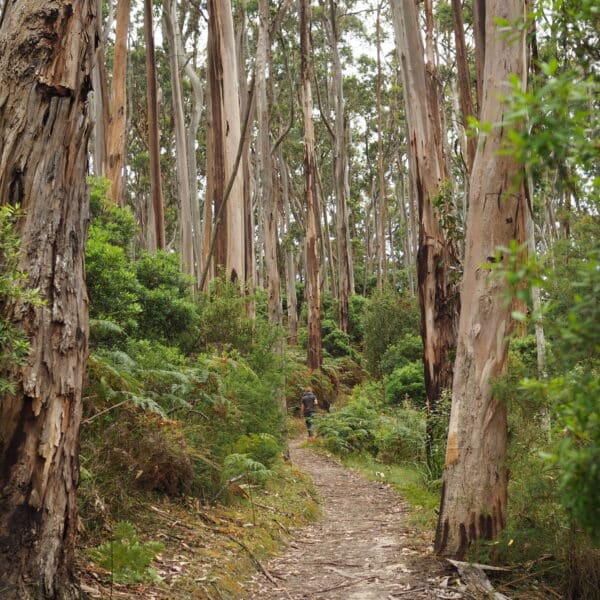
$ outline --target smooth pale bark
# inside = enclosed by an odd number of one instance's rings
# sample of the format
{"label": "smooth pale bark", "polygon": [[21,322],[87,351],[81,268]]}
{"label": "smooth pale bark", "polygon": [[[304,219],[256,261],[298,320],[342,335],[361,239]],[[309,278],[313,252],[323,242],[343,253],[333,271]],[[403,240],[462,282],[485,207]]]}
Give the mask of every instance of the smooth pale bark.
{"label": "smooth pale bark", "polygon": [[156,249],[165,249],[164,208],[162,189],[160,163],[160,139],[158,117],[158,106],[157,83],[152,11],[152,0],[144,0],[144,34],[146,46],[147,107],[148,113],[148,135],[149,147],[151,192]]}
{"label": "smooth pale bark", "polygon": [[[470,545],[478,540],[494,538],[505,526],[508,476],[505,462],[507,442],[507,414],[505,402],[492,394],[492,379],[505,372],[507,360],[507,337],[512,329],[511,309],[503,299],[504,282],[485,268],[485,263],[493,262],[498,246],[507,247],[512,239],[523,239],[530,216],[522,186],[520,168],[514,157],[500,153],[507,128],[495,127],[480,142],[476,153],[470,186],[463,282],[461,292],[461,312],[454,377],[452,404],[440,511],[435,544],[436,552],[461,559]],[[524,39],[511,42],[496,24],[497,17],[514,23],[525,16],[524,0],[495,0],[487,3],[485,30],[486,42],[481,121],[494,124],[502,122],[505,108],[501,98],[510,90],[509,74],[524,78]]]}
{"label": "smooth pale bark", "polygon": [[306,271],[305,294],[308,306],[308,325],[307,364],[310,369],[319,369],[322,364],[321,332],[320,313],[320,281],[317,237],[318,233],[319,211],[317,194],[315,140],[314,126],[312,114],[313,108],[310,61],[311,57],[311,38],[310,33],[311,13],[310,0],[298,0],[298,7],[300,19],[301,63],[301,99],[303,115],[304,139],[304,158],[306,229]]}
{"label": "smooth pale bark", "polygon": [[377,132],[377,163],[378,181],[377,196],[372,197],[377,199],[375,213],[376,217],[377,251],[377,282],[380,289],[387,283],[387,252],[385,234],[385,225],[387,208],[386,203],[386,192],[384,162],[383,135],[383,124],[381,100],[382,77],[381,64],[381,31],[380,20],[382,3],[379,3],[377,8],[376,27],[376,61],[377,67],[376,90]]}
{"label": "smooth pale bark", "polygon": [[330,39],[333,61],[333,88],[335,107],[335,115],[334,130],[335,136],[333,161],[334,165],[334,185],[336,201],[336,233],[338,274],[339,326],[341,330],[347,333],[349,328],[349,297],[355,293],[351,285],[353,266],[352,250],[349,232],[349,219],[347,201],[349,194],[349,164],[347,150],[346,119],[343,80],[343,73],[339,50],[339,40],[340,36],[336,14],[337,9],[335,0],[330,0],[329,5]]}
{"label": "smooth pale bark", "polygon": [[282,323],[282,308],[277,251],[277,215],[273,187],[273,163],[271,151],[269,109],[267,95],[267,82],[266,78],[269,65],[268,50],[270,44],[269,27],[269,8],[267,0],[259,0],[259,25],[256,60],[256,104],[258,129],[257,150],[258,174],[259,178],[258,185],[262,197],[264,241],[268,296],[268,314],[269,322],[278,325]]}
{"label": "smooth pale bark", "polygon": [[209,23],[208,32],[208,73],[210,97],[210,106],[209,134],[210,144],[207,149],[207,190],[212,194],[205,199],[212,204],[215,219],[224,200],[225,189],[230,178],[234,176],[232,188],[219,221],[213,224],[217,231],[214,255],[216,271],[223,270],[226,278],[244,285],[245,279],[245,266],[244,243],[245,238],[244,215],[244,182],[241,170],[234,171],[234,165],[241,138],[238,73],[232,12],[230,0],[208,0]]}
{"label": "smooth pale bark", "polygon": [[188,150],[185,118],[181,80],[181,71],[179,50],[183,45],[176,40],[180,35],[179,26],[177,22],[177,0],[166,0],[163,4],[163,19],[165,36],[168,44],[172,95],[172,103],[175,139],[175,151],[177,182],[177,189],[180,208],[179,215],[182,271],[193,276],[195,272],[194,263],[193,226],[191,201]]}
{"label": "smooth pale bark", "polygon": [[118,0],[117,6],[113,72],[112,79],[107,141],[107,162],[105,170],[107,178],[111,180],[111,198],[117,204],[121,203],[124,162],[126,150],[126,128],[127,120],[126,109],[127,105],[126,90],[127,60],[127,38],[129,29],[130,11],[130,0]]}
{"label": "smooth pale bark", "polygon": [[[202,271],[202,262],[201,253],[202,245],[200,209],[198,191],[198,170],[196,152],[197,139],[204,103],[204,92],[202,83],[191,62],[186,59],[184,69],[191,85],[191,110],[187,132],[187,143],[188,171],[192,220],[193,225],[192,230],[196,287],[198,287]],[[178,53],[181,57],[185,55],[183,47],[178,47]],[[176,36],[176,40],[181,41],[181,36]]]}
{"label": "smooth pale bark", "polygon": [[28,276],[27,286],[38,288],[45,302],[42,306],[11,306],[5,310],[27,335],[31,349],[25,365],[15,368],[17,392],[0,398],[0,586],[2,599],[70,600],[79,597],[76,587],[74,550],[77,525],[76,489],[79,481],[79,431],[82,409],[82,388],[88,349],[88,303],[84,273],[84,248],[90,211],[85,180],[88,158],[87,149],[91,128],[87,113],[96,26],[96,0],[73,2],[54,0],[6,3],[0,24],[0,197],[4,203],[20,204],[25,214],[18,226],[22,249],[19,266]]}
{"label": "smooth pale bark", "polygon": [[429,415],[435,410],[442,391],[452,386],[452,356],[456,341],[456,326],[459,312],[458,293],[452,271],[459,265],[453,241],[448,239],[440,223],[441,215],[435,204],[437,195],[449,192],[442,187],[449,180],[443,155],[441,125],[435,85],[430,68],[426,69],[424,61],[424,51],[419,31],[417,9],[412,0],[395,0],[392,4],[397,48],[401,66],[408,134],[408,146],[409,168],[418,204],[419,216],[419,240],[417,256],[417,270],[419,298],[421,309],[421,331],[424,349],[425,386]]}

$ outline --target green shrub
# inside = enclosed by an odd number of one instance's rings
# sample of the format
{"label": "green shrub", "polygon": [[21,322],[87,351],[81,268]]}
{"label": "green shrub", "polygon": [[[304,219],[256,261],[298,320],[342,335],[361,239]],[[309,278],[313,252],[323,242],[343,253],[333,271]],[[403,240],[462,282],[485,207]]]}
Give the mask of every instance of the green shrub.
{"label": "green shrub", "polygon": [[239,438],[234,445],[233,449],[235,454],[242,454],[250,456],[254,460],[262,464],[269,469],[281,454],[282,448],[279,442],[274,436],[267,433],[259,433],[257,434],[248,434]]}
{"label": "green shrub", "polygon": [[375,293],[366,306],[362,322],[364,333],[364,353],[370,372],[375,375],[381,375],[380,363],[387,349],[399,340],[407,333],[414,333],[418,331],[419,317],[417,304],[414,298],[398,294],[390,290],[384,290]]}
{"label": "green shrub", "polygon": [[425,398],[425,387],[422,361],[416,361],[396,369],[385,379],[385,387],[386,401],[391,404],[399,405],[407,399],[416,407],[420,407],[424,406]]}
{"label": "green shrub", "polygon": [[137,329],[137,321],[142,311],[142,307],[139,302],[140,286],[133,267],[123,248],[112,243],[110,234],[102,228],[92,225],[90,229],[86,249],[86,278],[90,300],[90,317],[98,320],[111,321],[131,333]]}
{"label": "green shrub", "polygon": [[326,353],[333,357],[349,356],[356,360],[359,359],[358,355],[351,346],[349,335],[340,330],[333,320],[325,320],[322,324],[322,346]]}
{"label": "green shrub", "polygon": [[363,318],[368,302],[368,300],[362,295],[354,294],[349,299],[349,328],[348,333],[353,343],[358,344],[362,344],[364,332]]}
{"label": "green shrub", "polygon": [[420,360],[422,360],[423,352],[422,340],[420,336],[412,333],[406,333],[402,338],[387,348],[384,353],[380,362],[380,370],[385,375],[391,374],[396,368],[403,367],[410,363]]}
{"label": "green shrub", "polygon": [[354,452],[359,453],[365,452],[375,454],[377,450],[374,433],[378,425],[379,416],[377,407],[363,399],[352,400],[345,406],[326,415],[320,415],[315,419],[316,429],[321,439],[321,443],[329,450],[337,454],[345,454]]}
{"label": "green shrub", "polygon": [[136,529],[129,521],[119,521],[115,526],[113,532],[113,539],[109,542],[104,543],[88,552],[93,561],[107,570],[111,571],[114,581],[127,584],[157,581],[160,579],[157,572],[150,566],[152,562],[165,546],[159,542],[150,542],[144,543],[140,542]]}
{"label": "green shrub", "polygon": [[200,318],[199,331],[199,338],[201,346],[204,350],[215,349],[219,351],[230,348],[234,348],[243,353],[248,353],[251,348],[253,338],[254,324],[248,317],[246,311],[247,304],[251,299],[240,294],[239,288],[236,284],[220,279],[212,282],[213,288],[210,295],[201,295],[199,299],[199,314]]}
{"label": "green shrub", "polygon": [[394,414],[381,418],[378,428],[375,432],[375,441],[377,448],[377,458],[387,464],[392,464],[404,462],[423,461],[425,452],[425,417],[421,412],[411,409],[397,409]]}

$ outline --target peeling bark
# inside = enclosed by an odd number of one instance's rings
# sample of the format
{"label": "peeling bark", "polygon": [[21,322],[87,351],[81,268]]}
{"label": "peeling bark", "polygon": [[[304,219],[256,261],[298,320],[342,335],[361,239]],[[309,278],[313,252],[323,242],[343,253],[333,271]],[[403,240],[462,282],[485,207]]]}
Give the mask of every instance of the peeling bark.
{"label": "peeling bark", "polygon": [[[502,299],[504,284],[482,266],[494,258],[498,246],[508,246],[512,239],[521,239],[527,229],[526,222],[530,217],[523,190],[520,168],[513,156],[499,154],[507,128],[496,127],[481,140],[475,156],[470,186],[464,270],[461,294],[461,312],[454,377],[452,409],[449,430],[440,512],[434,549],[441,555],[462,559],[470,545],[480,539],[493,539],[505,527],[508,475],[505,464],[507,441],[507,405],[492,394],[491,380],[505,371],[507,360],[507,339],[512,327],[510,309]],[[481,120],[487,123],[500,123],[505,109],[501,97],[511,88],[508,80],[510,73],[524,78],[523,40],[511,43],[498,29],[496,17],[514,21],[525,16],[524,0],[488,1],[485,29],[486,46]]]}
{"label": "peeling bark", "polygon": [[91,129],[87,114],[96,29],[96,1],[33,0],[5,4],[0,30],[0,201],[21,204],[25,215],[19,225],[22,248],[20,268],[29,275],[28,286],[39,288],[46,303],[42,306],[12,306],[9,316],[25,330],[32,347],[26,364],[16,369],[17,391],[14,396],[2,396],[0,403],[0,579],[3,599],[70,599],[78,597],[74,573],[74,549],[77,515],[75,492],[79,478],[78,452],[82,386],[87,353],[88,331],[88,304],[84,275],[84,246],[90,212],[86,187],[87,147]]}
{"label": "peeling bark", "polygon": [[319,369],[322,364],[321,332],[320,313],[320,295],[318,247],[317,238],[318,233],[319,211],[316,179],[317,173],[314,125],[312,118],[313,107],[311,83],[311,71],[310,66],[311,46],[310,29],[311,15],[310,0],[298,0],[298,6],[300,17],[301,57],[301,97],[303,112],[304,136],[304,161],[306,224],[306,279],[305,294],[308,305],[308,329],[307,364],[310,369]]}

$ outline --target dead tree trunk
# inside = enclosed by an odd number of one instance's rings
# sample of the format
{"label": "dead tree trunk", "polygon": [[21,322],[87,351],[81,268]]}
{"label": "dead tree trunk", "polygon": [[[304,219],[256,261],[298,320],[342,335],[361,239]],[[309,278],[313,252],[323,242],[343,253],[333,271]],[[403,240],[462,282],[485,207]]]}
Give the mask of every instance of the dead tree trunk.
{"label": "dead tree trunk", "polygon": [[60,0],[33,0],[5,4],[0,22],[0,200],[21,205],[25,214],[19,226],[22,249],[20,268],[29,275],[28,286],[39,289],[46,303],[41,306],[13,306],[8,313],[27,335],[32,346],[25,366],[16,368],[17,392],[0,398],[0,594],[3,599],[73,599],[78,597],[74,573],[74,548],[77,525],[76,490],[79,478],[78,452],[82,386],[87,354],[88,330],[88,304],[84,274],[84,248],[90,209],[85,181],[88,141],[91,129],[87,114],[96,27],[95,0],[74,3]]}

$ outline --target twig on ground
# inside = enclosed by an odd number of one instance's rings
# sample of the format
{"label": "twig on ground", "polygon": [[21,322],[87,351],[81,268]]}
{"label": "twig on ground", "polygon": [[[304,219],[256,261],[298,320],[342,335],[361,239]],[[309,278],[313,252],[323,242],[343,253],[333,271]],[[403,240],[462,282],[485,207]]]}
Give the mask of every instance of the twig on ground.
{"label": "twig on ground", "polygon": [[277,586],[279,586],[279,584],[276,580],[267,570],[255,555],[246,544],[235,538],[233,536],[227,535],[230,540],[239,545],[246,551],[268,580]]}

